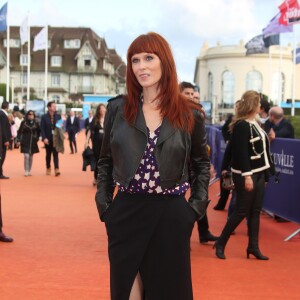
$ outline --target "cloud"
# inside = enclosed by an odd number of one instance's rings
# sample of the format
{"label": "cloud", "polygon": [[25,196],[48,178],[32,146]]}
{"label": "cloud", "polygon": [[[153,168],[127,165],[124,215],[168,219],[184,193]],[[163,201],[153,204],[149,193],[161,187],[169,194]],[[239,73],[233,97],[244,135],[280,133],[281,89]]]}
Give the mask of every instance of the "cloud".
{"label": "cloud", "polygon": [[179,0],[166,0],[166,2],[171,9],[170,14],[176,16],[176,23],[173,17],[174,26],[182,31],[185,31],[196,37],[209,40],[224,40],[225,42],[229,40],[235,39],[236,41],[247,36],[255,35],[262,30],[257,20],[256,11],[256,1],[252,0],[215,0],[211,1]]}

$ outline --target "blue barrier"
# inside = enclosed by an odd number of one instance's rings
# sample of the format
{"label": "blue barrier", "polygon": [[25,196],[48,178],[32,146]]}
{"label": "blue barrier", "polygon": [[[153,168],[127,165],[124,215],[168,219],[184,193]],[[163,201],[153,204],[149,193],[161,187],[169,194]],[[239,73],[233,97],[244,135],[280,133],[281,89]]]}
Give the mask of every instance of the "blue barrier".
{"label": "blue barrier", "polygon": [[[273,153],[275,166],[277,172],[280,172],[279,183],[275,183],[273,178],[271,178],[266,190],[263,208],[272,213],[286,219],[300,224],[300,153],[300,140],[296,139],[288,139],[276,138],[271,144],[271,153]],[[211,148],[211,162],[217,172],[217,177],[220,177],[222,161],[226,145],[224,141],[220,130],[214,126],[206,125],[207,135],[207,141]]]}
{"label": "blue barrier", "polygon": [[300,224],[300,154],[300,140],[286,139],[276,138],[271,144],[271,151],[273,154],[276,171],[280,172],[279,183],[277,184],[271,179],[269,184],[267,185],[264,203],[264,209],[286,219]]}

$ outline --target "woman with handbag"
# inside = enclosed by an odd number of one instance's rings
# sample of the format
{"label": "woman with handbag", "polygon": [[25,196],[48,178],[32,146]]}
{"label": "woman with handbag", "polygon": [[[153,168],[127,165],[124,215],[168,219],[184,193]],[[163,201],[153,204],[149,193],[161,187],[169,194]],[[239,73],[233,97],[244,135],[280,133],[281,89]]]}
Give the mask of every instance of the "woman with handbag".
{"label": "woman with handbag", "polygon": [[[110,265],[111,300],[193,300],[191,277],[190,252],[190,238],[195,221],[204,216],[208,202],[208,190],[210,162],[207,154],[205,125],[200,106],[185,99],[180,93],[177,81],[176,67],[170,47],[165,39],[154,32],[138,36],[131,44],[127,53],[127,68],[126,81],[128,94],[110,100],[107,109],[103,142],[98,166],[99,168],[96,198],[100,219],[105,222],[108,236],[108,249]],[[184,194],[191,187],[191,195],[187,203]],[[115,184],[118,184],[118,192],[113,200]]]}
{"label": "woman with handbag", "polygon": [[269,258],[260,252],[258,240],[260,219],[260,212],[262,207],[264,195],[265,185],[269,178],[269,170],[273,163],[271,159],[269,146],[270,146],[268,137],[256,121],[256,117],[260,108],[260,94],[254,91],[246,91],[243,95],[236,109],[236,114],[230,126],[231,134],[230,144],[231,158],[231,168],[236,194],[236,206],[234,211],[228,220],[219,238],[214,245],[216,249],[216,256],[221,259],[225,259],[224,251],[231,234],[244,218],[248,217],[248,247],[246,252],[248,259],[250,254],[261,260],[268,260]]}
{"label": "woman with handbag", "polygon": [[34,111],[30,110],[25,114],[25,120],[22,121],[17,136],[18,142],[21,146],[20,152],[24,154],[24,177],[31,176],[31,171],[33,160],[33,155],[39,152],[38,143],[40,135],[40,129],[39,125],[35,120],[35,116]]}

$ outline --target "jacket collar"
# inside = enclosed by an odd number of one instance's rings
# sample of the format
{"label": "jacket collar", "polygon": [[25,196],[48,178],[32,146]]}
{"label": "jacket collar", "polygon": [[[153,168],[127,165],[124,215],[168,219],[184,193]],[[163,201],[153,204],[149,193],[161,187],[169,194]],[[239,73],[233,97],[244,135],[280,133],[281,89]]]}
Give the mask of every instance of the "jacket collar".
{"label": "jacket collar", "polygon": [[140,102],[138,106],[138,110],[136,120],[134,125],[137,129],[141,131],[147,136],[147,128],[144,116],[142,109],[142,103]]}
{"label": "jacket collar", "polygon": [[[162,122],[162,123],[158,139],[156,146],[162,143],[167,139],[175,132],[175,128],[164,118]],[[138,111],[135,123],[134,125],[137,129],[141,131],[147,136],[147,128],[144,116],[142,109],[142,103],[139,103]]]}
{"label": "jacket collar", "polygon": [[157,146],[164,142],[166,140],[172,135],[174,134],[175,130],[175,128],[168,122],[166,118],[164,118],[162,122],[160,133],[157,142]]}

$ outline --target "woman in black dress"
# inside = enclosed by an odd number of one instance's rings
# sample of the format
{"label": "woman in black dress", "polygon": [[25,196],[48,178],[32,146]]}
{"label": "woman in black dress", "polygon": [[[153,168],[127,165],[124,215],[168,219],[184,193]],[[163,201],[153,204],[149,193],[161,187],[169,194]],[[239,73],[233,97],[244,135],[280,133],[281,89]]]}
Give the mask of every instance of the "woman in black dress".
{"label": "woman in black dress", "polygon": [[[92,147],[94,154],[96,163],[97,162],[98,162],[100,154],[101,147],[104,133],[104,119],[106,111],[106,106],[103,104],[99,104],[96,109],[96,112],[92,123],[87,133],[85,145],[85,148],[87,148],[90,138],[92,142]],[[96,167],[94,171],[94,176],[93,185],[96,185],[96,181],[98,172],[98,168]]]}
{"label": "woman in black dress", "polygon": [[35,116],[34,111],[30,110],[25,114],[25,120],[23,120],[18,131],[17,138],[21,146],[21,153],[24,153],[24,176],[31,176],[31,171],[33,160],[33,154],[37,153],[39,152],[38,143],[39,138],[40,134],[40,128],[39,124],[35,120]]}

